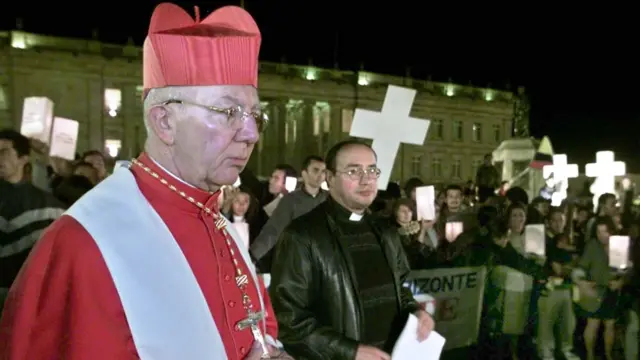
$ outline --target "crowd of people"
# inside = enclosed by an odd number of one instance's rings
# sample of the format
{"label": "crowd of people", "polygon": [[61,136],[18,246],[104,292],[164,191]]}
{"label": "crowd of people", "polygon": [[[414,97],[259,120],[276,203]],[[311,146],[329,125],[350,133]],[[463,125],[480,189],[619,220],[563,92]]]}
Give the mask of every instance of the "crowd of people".
{"label": "crowd of people", "polygon": [[[540,197],[529,200],[526,191],[517,187],[511,188],[502,196],[492,193],[479,200],[477,188],[471,181],[462,186],[453,184],[442,188],[436,195],[436,220],[416,221],[416,188],[425,185],[419,178],[407,180],[402,190],[396,183],[390,183],[386,191],[379,192],[367,210],[380,221],[389,222],[396,227],[411,269],[418,270],[453,267],[486,266],[489,270],[503,264],[535,278],[536,285],[529,303],[530,325],[513,334],[503,334],[494,326],[502,314],[490,308],[499,289],[492,292],[492,282],[487,283],[480,336],[476,351],[494,357],[530,358],[533,352],[541,359],[554,359],[558,354],[567,359],[577,359],[578,354],[590,360],[600,351],[608,359],[614,359],[617,352],[627,354],[626,359],[637,359],[639,276],[634,268],[623,274],[610,269],[608,262],[608,237],[617,234],[629,235],[632,241],[631,264],[639,262],[638,244],[640,232],[638,210],[633,203],[634,191],[632,187],[618,197],[614,194],[601,195],[595,213],[590,210],[590,198],[569,196],[561,207],[552,207],[547,199]],[[32,246],[46,227],[85,193],[107,176],[107,158],[98,151],[88,151],[73,162],[49,158],[46,163],[47,187],[36,188],[33,167],[42,165],[41,146],[12,130],[0,131],[3,155],[0,167],[4,186],[12,185],[11,191],[3,190],[3,211],[23,212],[33,218],[24,220],[30,232],[21,230],[20,235],[30,240],[20,241],[12,231],[4,231],[13,238],[3,240],[3,255],[0,261],[3,288],[9,288]],[[248,222],[251,254],[261,273],[272,274],[278,240],[291,222],[327,201],[328,193],[324,188],[327,164],[321,156],[310,156],[304,162],[299,172],[292,166],[284,164],[276,167],[267,181],[261,181],[248,170],[242,171],[240,186],[225,186],[218,200],[222,212],[232,222]],[[541,258],[525,252],[524,229],[527,224],[544,224],[546,231],[546,258]],[[464,232],[454,239],[445,237],[446,224],[453,221],[464,223]],[[301,181],[295,190],[289,192],[285,186],[286,179],[299,176]],[[598,299],[595,305],[575,300],[575,292]],[[29,244],[14,247],[14,253],[9,253],[10,244]]]}

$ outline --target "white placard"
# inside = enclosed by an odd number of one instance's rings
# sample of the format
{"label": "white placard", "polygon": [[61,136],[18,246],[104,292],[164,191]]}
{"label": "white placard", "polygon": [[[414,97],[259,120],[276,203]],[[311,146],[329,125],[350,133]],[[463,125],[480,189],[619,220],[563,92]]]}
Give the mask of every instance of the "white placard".
{"label": "white placard", "polygon": [[417,220],[420,221],[424,220],[431,221],[435,220],[436,216],[435,205],[435,193],[434,186],[422,186],[416,188],[416,196],[417,216]]}
{"label": "white placard", "polygon": [[531,224],[525,226],[525,253],[530,254],[534,254],[543,257],[545,256],[545,249],[546,245],[545,234],[545,225],[541,224]]}
{"label": "white placard", "polygon": [[285,182],[285,189],[289,192],[293,192],[296,188],[298,179],[294,177],[286,177]]}
{"label": "white placard", "polygon": [[364,138],[373,140],[372,147],[377,155],[377,165],[382,171],[377,183],[379,190],[386,190],[393,168],[396,156],[401,143],[423,145],[429,128],[430,121],[426,119],[411,118],[410,113],[417,90],[390,85],[389,86],[380,112],[356,108],[349,136]]}
{"label": "white placard", "polygon": [[407,322],[393,349],[392,358],[394,360],[439,360],[446,341],[444,337],[439,334],[435,330],[431,332],[426,340],[419,342],[417,337],[418,325],[418,319],[415,315],[410,314]]}
{"label": "white placard", "polygon": [[621,270],[625,269],[629,267],[629,254],[630,240],[629,236],[610,236],[609,241],[609,266],[613,268]]}
{"label": "white placard", "polygon": [[445,237],[447,241],[451,242],[455,241],[458,236],[463,233],[464,227],[463,222],[447,222],[445,225]]}
{"label": "white placard", "polygon": [[71,161],[75,160],[75,156],[79,129],[79,124],[77,121],[65,118],[55,117],[54,120],[52,129],[49,156],[62,158]]}
{"label": "white placard", "polygon": [[235,229],[242,240],[247,250],[249,249],[249,224],[245,222],[234,222],[232,223]]}
{"label": "white placard", "polygon": [[26,137],[38,140],[46,144],[50,144],[50,140],[53,118],[54,103],[49,99],[45,97],[29,97],[24,100],[22,119],[20,133]]}

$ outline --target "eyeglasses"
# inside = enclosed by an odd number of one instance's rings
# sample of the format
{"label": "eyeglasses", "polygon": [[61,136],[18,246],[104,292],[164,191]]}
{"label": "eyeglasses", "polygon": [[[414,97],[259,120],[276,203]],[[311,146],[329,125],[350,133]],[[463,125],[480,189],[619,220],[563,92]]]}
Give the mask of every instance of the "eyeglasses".
{"label": "eyeglasses", "polygon": [[267,115],[261,111],[245,112],[241,106],[236,106],[229,108],[221,108],[214,106],[203,105],[175,99],[163,102],[162,105],[175,104],[188,105],[203,108],[209,111],[227,115],[228,123],[231,127],[236,127],[244,123],[245,119],[249,117],[254,118],[259,132],[263,132],[268,124],[269,120]]}
{"label": "eyeglasses", "polygon": [[381,171],[378,167],[373,167],[364,169],[360,168],[356,168],[350,169],[346,171],[336,171],[336,174],[343,174],[348,176],[352,180],[362,180],[365,176],[369,179],[376,179],[380,177]]}

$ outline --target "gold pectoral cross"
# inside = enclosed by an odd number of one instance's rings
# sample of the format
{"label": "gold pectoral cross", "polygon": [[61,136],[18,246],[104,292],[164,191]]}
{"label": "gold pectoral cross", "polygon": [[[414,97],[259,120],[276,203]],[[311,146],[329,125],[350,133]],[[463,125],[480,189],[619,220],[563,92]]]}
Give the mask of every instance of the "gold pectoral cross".
{"label": "gold pectoral cross", "polygon": [[266,343],[265,339],[258,325],[265,317],[264,312],[253,312],[248,312],[248,317],[240,321],[236,325],[237,330],[244,330],[250,328],[253,336],[255,340],[259,342],[262,348],[263,352],[262,358],[270,358],[269,350]]}

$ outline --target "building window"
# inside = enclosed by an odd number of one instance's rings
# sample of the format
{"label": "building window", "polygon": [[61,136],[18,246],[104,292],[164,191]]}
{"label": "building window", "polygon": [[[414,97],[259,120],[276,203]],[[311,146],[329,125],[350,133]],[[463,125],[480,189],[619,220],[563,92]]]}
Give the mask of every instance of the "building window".
{"label": "building window", "polygon": [[482,142],[482,125],[479,123],[474,123],[473,126],[473,141],[476,142]]}
{"label": "building window", "polygon": [[105,149],[111,158],[117,158],[118,155],[122,145],[120,140],[112,139],[108,139],[106,140],[105,141]]}
{"label": "building window", "polygon": [[452,178],[459,179],[461,179],[462,178],[461,173],[461,160],[459,159],[455,159],[452,163]]}
{"label": "building window", "polygon": [[443,121],[440,119],[437,119],[433,120],[431,125],[433,130],[432,129],[433,138],[436,139],[443,139]]}
{"label": "building window", "polygon": [[120,89],[107,88],[104,92],[104,101],[105,109],[111,117],[116,117],[121,108],[122,102],[122,93]]}
{"label": "building window", "polygon": [[411,163],[412,175],[415,176],[420,177],[421,175],[422,161],[422,157],[419,155],[414,155],[412,158]]}
{"label": "building window", "polygon": [[496,143],[500,143],[502,141],[501,126],[497,124],[493,126],[494,140]]}
{"label": "building window", "polygon": [[313,132],[314,136],[320,136],[321,133],[328,133],[330,125],[330,107],[328,103],[324,102],[316,102],[313,108]]}
{"label": "building window", "polygon": [[287,113],[286,111],[285,132],[285,143],[295,143],[297,140],[297,125],[299,121],[302,121],[303,115],[303,101],[290,99],[286,105]]}
{"label": "building window", "polygon": [[342,126],[342,132],[347,134],[350,133],[351,126],[353,121],[354,111],[353,109],[342,109],[342,116],[341,120]]}
{"label": "building window", "polygon": [[462,121],[454,121],[453,124],[453,137],[455,141],[463,141],[463,125]]}
{"label": "building window", "polygon": [[432,159],[431,168],[431,174],[433,178],[438,178],[442,177],[442,162],[440,158],[434,158]]}

